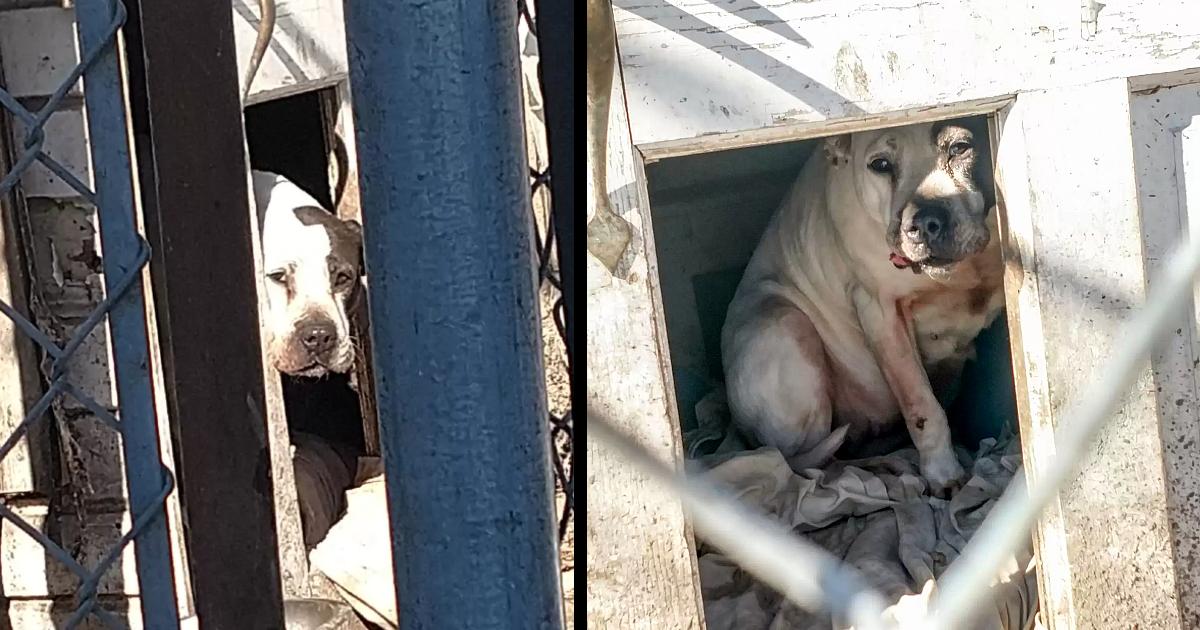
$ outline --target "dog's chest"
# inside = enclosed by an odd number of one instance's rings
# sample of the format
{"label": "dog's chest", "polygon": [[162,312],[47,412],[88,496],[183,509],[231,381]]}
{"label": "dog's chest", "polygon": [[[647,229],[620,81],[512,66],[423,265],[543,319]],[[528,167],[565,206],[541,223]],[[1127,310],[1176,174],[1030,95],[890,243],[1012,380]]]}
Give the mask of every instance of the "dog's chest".
{"label": "dog's chest", "polygon": [[924,364],[930,366],[951,359],[963,360],[973,357],[973,342],[980,332],[994,320],[1003,305],[1003,294],[999,286],[988,283],[976,286],[969,289],[949,289],[919,294],[910,299],[909,308],[913,318],[916,341]]}

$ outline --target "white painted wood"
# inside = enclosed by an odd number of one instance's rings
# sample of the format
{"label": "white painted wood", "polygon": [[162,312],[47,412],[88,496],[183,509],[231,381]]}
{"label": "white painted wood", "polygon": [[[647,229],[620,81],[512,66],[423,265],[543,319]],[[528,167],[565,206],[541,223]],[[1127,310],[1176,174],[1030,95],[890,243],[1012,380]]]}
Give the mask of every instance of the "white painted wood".
{"label": "white painted wood", "polygon": [[[51,115],[44,126],[45,136],[43,151],[49,156],[56,159],[73,175],[88,187],[93,187],[92,172],[87,146],[87,130],[82,101],[75,101]],[[39,162],[35,162],[21,177],[21,187],[26,196],[62,199],[78,199],[81,195]],[[18,120],[14,120],[13,128],[17,138],[23,140],[27,128]]]}
{"label": "white painted wood", "polygon": [[[660,346],[653,241],[640,159],[631,144],[621,81],[615,80],[609,127],[608,191],[615,211],[633,225],[634,238],[620,268],[622,279],[614,278],[597,258],[587,255],[587,351],[589,408],[602,412],[659,457],[677,466],[682,465],[682,446],[670,382],[663,376],[667,362]],[[587,441],[587,547],[591,550],[587,568],[588,628],[702,629],[703,625],[691,533],[678,502],[595,441]],[[593,211],[595,191],[588,184],[589,213]]]}
{"label": "white painted wood", "polygon": [[[0,575],[5,596],[15,598],[64,597],[73,595],[80,584],[78,577],[57,560],[47,555],[42,545],[6,520],[0,526]],[[73,550],[75,560],[88,567],[96,566],[104,555],[130,526],[129,514],[114,513],[94,504],[95,513],[89,513],[83,521],[73,514],[58,516],[56,527],[48,527],[49,506],[44,500],[18,501],[10,504],[19,515],[43,533],[48,533],[68,550]],[[98,583],[98,592],[105,595],[120,594],[135,595],[139,593],[133,547],[129,546],[123,552],[120,560]]]}
{"label": "white painted wood", "polygon": [[909,109],[877,113],[864,113],[840,119],[796,123],[743,131],[705,135],[691,138],[653,142],[638,146],[648,164],[662,159],[722,150],[750,147],[783,142],[791,142],[842,133],[849,133],[970,116],[990,114],[1009,104],[1015,99],[1011,96],[1004,96],[924,106]]}
{"label": "white painted wood", "polygon": [[[15,98],[45,96],[53,93],[68,76],[79,60],[79,51],[74,26],[74,9],[41,8],[16,11],[0,11],[0,57],[6,81],[5,87]],[[81,84],[77,83],[70,92],[77,95],[81,93]]]}
{"label": "white painted wood", "polygon": [[[342,4],[341,0],[277,0],[277,21],[272,41],[259,69],[249,101],[253,103],[292,93],[330,86],[345,77],[347,68]],[[10,91],[17,97],[36,97],[50,95],[67,76],[80,58],[74,30],[74,9],[52,8],[0,11],[0,51],[4,69]],[[231,0],[239,82],[244,77],[256,36],[259,18],[258,0]],[[81,88],[78,84],[72,88],[72,94],[81,94]]]}
{"label": "white painted wood", "polygon": [[[1136,94],[1131,107],[1140,206],[1142,211],[1142,234],[1149,279],[1161,271],[1172,250],[1188,232],[1195,234],[1200,221],[1200,82]],[[1163,435],[1172,538],[1176,555],[1175,573],[1180,587],[1180,605],[1188,627],[1200,627],[1200,589],[1191,586],[1200,583],[1200,541],[1195,524],[1200,522],[1200,454],[1196,448],[1200,438],[1200,387],[1196,367],[1200,359],[1200,301],[1192,297],[1190,314],[1181,317],[1172,327],[1176,333],[1153,356],[1154,381],[1158,412],[1163,420]]]}
{"label": "white painted wood", "polygon": [[[1070,403],[1108,355],[1120,349],[1119,326],[1145,298],[1145,268],[1131,134],[1128,81],[1115,79],[1080,86],[1022,93],[1005,117],[997,153],[998,177],[1008,220],[1009,279],[1021,282],[1009,295],[1009,321],[1020,332],[1013,349],[1020,355],[1025,388],[1019,387],[1024,455],[1030,479],[1054,455],[1050,434]],[[1168,519],[1164,447],[1149,368],[1135,383],[1122,409],[1103,432],[1078,478],[1062,490],[1041,521],[1038,539],[1043,614],[1051,628],[1127,627],[1131,620],[1146,628],[1184,628],[1176,593],[1185,586],[1176,579]]]}
{"label": "white painted wood", "polygon": [[[44,599],[22,600],[0,601],[7,614],[7,627],[16,630],[39,630],[53,628],[63,628],[74,611],[73,604]],[[139,597],[132,596],[115,600],[109,598],[101,599],[98,606],[112,613],[120,620],[127,624],[130,630],[142,630],[144,626],[141,618]],[[90,615],[74,628],[78,630],[108,630],[108,626],[94,615]],[[198,627],[193,620],[190,626],[193,630]],[[183,623],[180,628],[189,629],[188,623]]]}
{"label": "white painted wood", "polygon": [[1104,79],[1165,72],[1195,67],[1200,46],[1200,24],[1190,0],[1109,2],[1097,16],[1094,36],[1084,41],[1079,6],[1069,2],[998,3],[988,0],[873,0],[851,3],[834,0],[616,0],[614,4],[620,56],[625,75],[633,141],[635,146],[800,123],[846,118],[1007,95],[1059,85],[1079,85]]}
{"label": "white painted wood", "polygon": [[[28,409],[42,393],[41,379],[37,369],[37,356],[33,344],[14,322],[5,317],[0,317],[0,433],[7,435],[22,421]],[[0,462],[0,493],[7,495],[47,495],[53,487],[51,472],[49,431],[44,423],[30,428],[27,433]],[[17,214],[20,207],[15,196],[10,194],[0,200],[0,300],[27,316],[29,307],[24,255]],[[0,171],[10,168],[8,158],[0,156]],[[6,125],[0,124],[0,147],[6,146],[3,138]]]}
{"label": "white painted wood", "polygon": [[[248,99],[249,104],[322,87],[330,87],[345,77],[347,70],[342,0],[277,0],[277,20],[271,43],[264,57]],[[259,13],[258,0],[232,0],[239,83],[243,80],[257,33]]]}

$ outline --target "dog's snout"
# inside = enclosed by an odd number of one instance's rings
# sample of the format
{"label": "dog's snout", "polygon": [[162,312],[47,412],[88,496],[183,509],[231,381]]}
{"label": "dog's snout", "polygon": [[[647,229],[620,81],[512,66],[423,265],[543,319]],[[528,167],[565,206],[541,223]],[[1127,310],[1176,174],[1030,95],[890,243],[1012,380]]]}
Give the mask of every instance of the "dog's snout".
{"label": "dog's snout", "polygon": [[914,240],[920,242],[930,242],[936,240],[945,233],[949,222],[949,212],[943,207],[939,205],[921,205],[913,216],[907,231],[909,236]]}
{"label": "dog's snout", "polygon": [[310,354],[315,356],[327,353],[333,349],[336,339],[336,335],[333,324],[329,322],[319,322],[304,325],[297,333],[303,346]]}

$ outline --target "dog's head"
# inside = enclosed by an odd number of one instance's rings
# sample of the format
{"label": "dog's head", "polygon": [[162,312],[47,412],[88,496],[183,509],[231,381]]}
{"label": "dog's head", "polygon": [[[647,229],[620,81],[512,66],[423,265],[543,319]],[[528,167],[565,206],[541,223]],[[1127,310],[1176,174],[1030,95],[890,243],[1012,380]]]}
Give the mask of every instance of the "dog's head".
{"label": "dog's head", "polygon": [[978,149],[972,132],[964,127],[943,123],[930,123],[832,137],[825,140],[825,154],[832,164],[833,187],[829,193],[852,191],[858,198],[836,200],[842,207],[859,208],[875,219],[892,264],[902,268],[909,267],[935,278],[947,276],[956,263],[983,250],[990,240],[985,201],[975,181],[974,172]]}
{"label": "dog's head", "polygon": [[270,360],[279,371],[296,376],[319,377],[329,372],[344,373],[353,367],[354,349],[349,330],[349,312],[359,295],[362,270],[362,232],[359,223],[340,219],[322,208],[315,199],[282,176],[258,172],[254,176],[256,198],[259,208],[266,291],[268,300],[267,341]]}

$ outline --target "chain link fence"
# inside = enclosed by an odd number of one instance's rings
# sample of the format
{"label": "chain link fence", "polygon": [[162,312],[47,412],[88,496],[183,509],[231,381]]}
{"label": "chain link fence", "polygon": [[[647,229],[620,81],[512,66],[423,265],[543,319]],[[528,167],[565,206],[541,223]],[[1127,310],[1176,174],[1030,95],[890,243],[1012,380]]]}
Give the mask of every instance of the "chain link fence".
{"label": "chain link fence", "polygon": [[537,24],[530,4],[525,0],[517,0],[520,30],[525,36],[522,65],[526,85],[527,113],[532,112],[537,119],[526,121],[530,148],[531,209],[537,248],[538,276],[540,282],[543,310],[549,310],[550,327],[555,337],[544,339],[548,354],[546,364],[553,460],[558,508],[558,534],[565,569],[573,565],[573,534],[574,504],[572,458],[574,440],[569,381],[565,356],[566,324],[562,282],[556,262],[554,208],[551,202],[550,189],[551,168],[547,154],[541,96],[542,88],[540,69],[541,59],[537,51]]}
{"label": "chain link fence", "polygon": [[[144,626],[158,629],[179,627],[164,502],[174,487],[173,475],[162,463],[152,396],[146,312],[141,277],[150,256],[149,246],[137,231],[124,93],[116,37],[127,16],[120,0],[93,0],[76,4],[76,21],[83,58],[40,109],[32,112],[0,87],[0,106],[26,129],[11,167],[0,181],[0,195],[9,196],[34,162],[42,164],[96,208],[102,244],[106,296],[61,346],[11,305],[0,301],[0,312],[36,344],[49,362],[44,393],[0,444],[0,460],[9,455],[35,424],[44,422],[53,403],[62,397],[74,398],[120,436],[132,524],[93,567],[83,566],[67,549],[19,516],[6,499],[0,499],[0,516],[39,543],[48,554],[79,578],[74,609],[64,626],[73,629],[92,616],[111,629],[128,627],[118,615],[98,606],[98,586],[102,577],[118,562],[124,549],[134,540]],[[81,78],[86,86],[85,103],[90,137],[89,147],[96,188],[89,187],[62,163],[45,153],[46,123]],[[114,413],[71,383],[70,362],[89,335],[104,322],[110,327],[119,411]]]}

